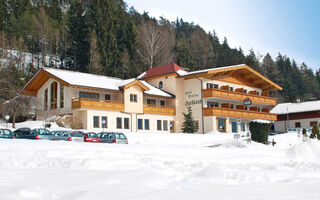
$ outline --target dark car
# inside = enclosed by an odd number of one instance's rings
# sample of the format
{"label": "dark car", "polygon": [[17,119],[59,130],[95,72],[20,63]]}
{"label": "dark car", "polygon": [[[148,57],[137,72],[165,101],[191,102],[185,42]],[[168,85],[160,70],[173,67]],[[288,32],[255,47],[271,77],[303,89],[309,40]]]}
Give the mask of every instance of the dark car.
{"label": "dark car", "polygon": [[88,132],[90,133],[85,133],[84,136],[84,142],[89,142],[98,143],[100,142],[100,138],[99,138],[98,134],[97,134],[93,132]]}
{"label": "dark car", "polygon": [[107,132],[103,132],[101,133],[100,134],[100,139],[101,143],[113,143],[128,144],[128,140],[126,136],[122,133],[116,133],[112,132],[108,133]]}
{"label": "dark car", "polygon": [[42,128],[32,129],[32,130],[29,128],[19,128],[13,132],[16,139],[26,139],[43,140],[54,140],[54,136],[49,130]]}
{"label": "dark car", "polygon": [[70,141],[82,142],[84,141],[83,134],[80,132],[61,131],[56,131],[52,132],[54,133],[55,140],[59,140]]}
{"label": "dark car", "polygon": [[9,139],[14,139],[15,137],[11,130],[7,129],[0,129],[0,138]]}

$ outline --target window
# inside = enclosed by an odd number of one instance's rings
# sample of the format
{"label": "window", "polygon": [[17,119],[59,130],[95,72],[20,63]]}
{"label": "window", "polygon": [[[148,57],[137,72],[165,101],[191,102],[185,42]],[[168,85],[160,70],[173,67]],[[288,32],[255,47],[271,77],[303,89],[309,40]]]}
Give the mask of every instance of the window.
{"label": "window", "polygon": [[160,102],[160,106],[165,106],[165,100],[161,100]]}
{"label": "window", "polygon": [[129,118],[124,118],[124,129],[129,129]]}
{"label": "window", "polygon": [[101,127],[103,128],[107,128],[107,118],[108,117],[104,116],[102,117],[101,118]]}
{"label": "window", "polygon": [[260,97],[260,92],[257,91],[257,95],[259,95]]}
{"label": "window", "polygon": [[261,108],[259,106],[258,108],[258,112],[261,112]]}
{"label": "window", "polygon": [[130,94],[130,102],[137,102],[137,95],[135,94]]}
{"label": "window", "polygon": [[53,82],[51,85],[51,91],[50,89],[51,93],[49,94],[51,94],[50,103],[50,108],[53,109],[57,109],[57,82]]}
{"label": "window", "polygon": [[159,88],[162,89],[163,87],[163,81],[159,81]]}
{"label": "window", "polygon": [[300,122],[296,122],[295,124],[295,128],[301,128],[301,126]]}
{"label": "window", "polygon": [[149,130],[150,129],[149,126],[149,119],[145,119],[144,122],[144,126],[145,130]]}
{"label": "window", "polygon": [[162,123],[161,125],[161,120],[157,120],[157,130],[161,131],[162,129],[161,127]]}
{"label": "window", "polygon": [[122,118],[118,117],[116,119],[117,129],[122,129]]}
{"label": "window", "polygon": [[230,108],[233,109],[234,109],[234,104],[230,104]]}
{"label": "window", "polygon": [[218,84],[214,84],[214,88],[217,89],[219,89],[219,85]]}
{"label": "window", "polygon": [[207,104],[208,109],[210,107],[214,107],[214,102],[208,101]]}
{"label": "window", "polygon": [[48,108],[48,89],[45,89],[44,94],[44,110],[47,110]]}
{"label": "window", "polygon": [[245,123],[243,122],[241,122],[241,131],[244,132],[245,132]]}
{"label": "window", "polygon": [[247,93],[247,89],[244,89],[243,92],[246,93]]}
{"label": "window", "polygon": [[111,99],[111,95],[109,94],[105,94],[105,100],[110,101]]}
{"label": "window", "polygon": [[214,102],[214,107],[219,107],[219,102]]}
{"label": "window", "polygon": [[64,86],[61,86],[60,84],[60,108],[64,108]]}
{"label": "window", "polygon": [[310,126],[312,127],[316,125],[317,125],[317,121],[310,121]]}
{"label": "window", "polygon": [[147,104],[150,105],[156,105],[156,100],[154,99],[147,99]]}
{"label": "window", "polygon": [[245,106],[245,110],[248,110],[248,106]]}
{"label": "window", "polygon": [[95,128],[99,128],[99,117],[97,116],[93,116],[93,127]]}
{"label": "window", "polygon": [[100,97],[98,93],[93,93],[83,92],[79,92],[79,98],[85,98],[96,99],[100,99]]}
{"label": "window", "polygon": [[163,130],[166,131],[168,130],[168,121],[167,120],[163,120]]}
{"label": "window", "polygon": [[143,128],[143,120],[142,119],[138,119],[138,130],[142,130]]}
{"label": "window", "polygon": [[215,86],[211,83],[207,83],[207,89],[210,89],[214,87]]}
{"label": "window", "polygon": [[234,88],[232,87],[228,88],[231,90],[229,91],[234,91]]}

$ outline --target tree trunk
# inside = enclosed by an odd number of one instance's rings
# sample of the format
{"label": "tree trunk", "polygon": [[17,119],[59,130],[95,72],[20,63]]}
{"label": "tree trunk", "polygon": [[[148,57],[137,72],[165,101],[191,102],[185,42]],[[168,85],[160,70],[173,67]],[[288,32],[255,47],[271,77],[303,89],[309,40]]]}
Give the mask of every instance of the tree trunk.
{"label": "tree trunk", "polygon": [[13,114],[12,124],[12,128],[15,128],[15,123],[16,117],[16,113]]}

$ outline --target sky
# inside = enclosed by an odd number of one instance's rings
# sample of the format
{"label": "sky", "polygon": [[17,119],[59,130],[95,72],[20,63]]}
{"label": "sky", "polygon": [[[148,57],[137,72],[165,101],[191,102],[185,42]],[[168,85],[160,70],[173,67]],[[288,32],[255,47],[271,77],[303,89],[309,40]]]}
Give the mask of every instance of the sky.
{"label": "sky", "polygon": [[300,64],[304,62],[315,71],[320,67],[320,0],[163,0],[159,1],[145,0],[124,0],[130,8],[132,5],[140,14],[144,11],[148,12],[150,16],[158,18],[161,16],[171,21],[175,21],[178,17],[188,22],[193,22],[199,25],[207,31],[211,31],[215,30],[222,42],[225,36],[231,47],[241,47],[247,53],[252,47],[258,54],[265,55],[268,51],[274,58],[280,53],[294,59]]}

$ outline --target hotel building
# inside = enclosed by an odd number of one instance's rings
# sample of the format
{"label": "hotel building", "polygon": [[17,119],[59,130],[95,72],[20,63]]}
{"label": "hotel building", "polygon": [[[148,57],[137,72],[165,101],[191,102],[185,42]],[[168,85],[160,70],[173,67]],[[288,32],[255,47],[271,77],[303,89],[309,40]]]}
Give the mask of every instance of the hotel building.
{"label": "hotel building", "polygon": [[170,64],[149,69],[136,78],[126,80],[110,77],[50,68],[41,68],[24,88],[22,92],[27,95],[33,95],[37,97],[41,110],[38,115],[39,120],[52,115],[72,115],[74,121],[79,123],[80,128],[95,131],[138,132],[182,132],[182,125],[184,121],[183,113],[187,113],[187,106],[191,107],[193,116],[198,127],[198,133],[206,133],[214,131],[225,132],[248,132],[248,123],[252,120],[259,119],[273,121],[277,121],[277,115],[269,112],[277,103],[277,99],[268,96],[271,90],[282,90],[282,88],[248,66],[244,64],[189,72],[176,64]]}

